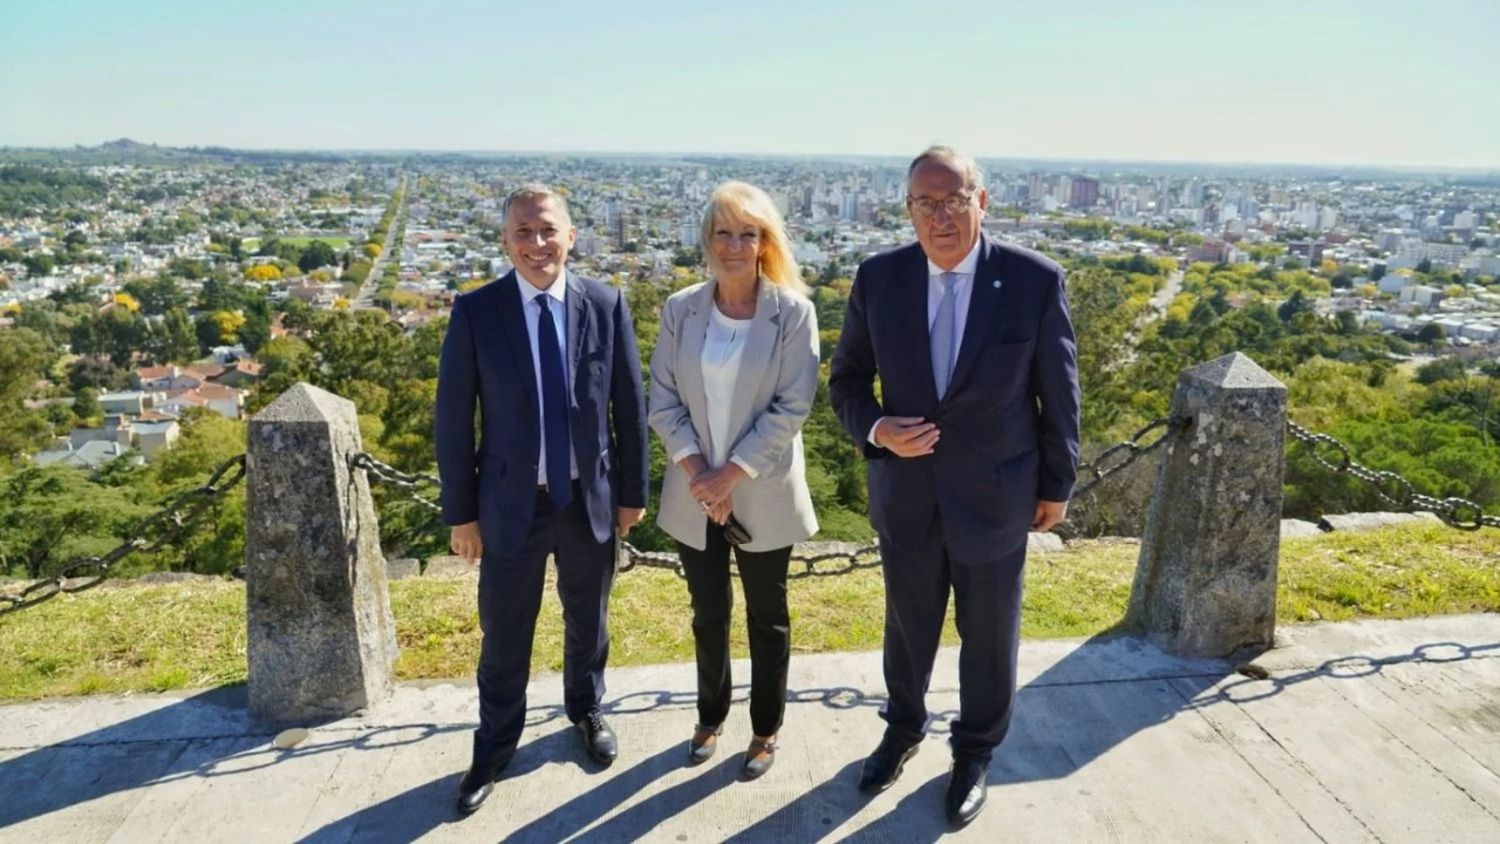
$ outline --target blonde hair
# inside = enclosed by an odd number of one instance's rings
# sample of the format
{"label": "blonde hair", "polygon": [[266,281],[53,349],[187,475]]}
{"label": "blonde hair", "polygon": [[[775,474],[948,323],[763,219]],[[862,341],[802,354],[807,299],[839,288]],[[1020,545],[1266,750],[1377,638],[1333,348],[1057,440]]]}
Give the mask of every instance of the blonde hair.
{"label": "blonde hair", "polygon": [[809,293],[793,256],[782,216],[769,196],[759,188],[741,181],[728,181],[715,188],[705,208],[701,226],[701,243],[706,262],[715,276],[722,273],[710,247],[716,227],[721,223],[746,223],[756,226],[760,231],[761,253],[758,259],[760,275],[778,286],[803,295]]}

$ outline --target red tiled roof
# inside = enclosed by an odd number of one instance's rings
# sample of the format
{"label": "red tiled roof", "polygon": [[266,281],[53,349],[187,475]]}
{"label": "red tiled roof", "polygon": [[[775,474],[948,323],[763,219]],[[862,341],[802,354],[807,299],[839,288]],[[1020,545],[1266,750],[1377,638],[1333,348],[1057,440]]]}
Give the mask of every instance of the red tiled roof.
{"label": "red tiled roof", "polygon": [[176,373],[176,367],[169,365],[163,366],[154,366],[142,367],[136,370],[137,377],[142,381],[151,381],[173,377]]}
{"label": "red tiled roof", "polygon": [[210,362],[196,363],[185,367],[184,371],[190,373],[206,380],[210,380],[220,376],[228,370],[219,364]]}
{"label": "red tiled roof", "polygon": [[244,396],[244,391],[219,384],[211,383],[205,383],[196,388],[191,392],[206,400],[212,400],[234,398]]}

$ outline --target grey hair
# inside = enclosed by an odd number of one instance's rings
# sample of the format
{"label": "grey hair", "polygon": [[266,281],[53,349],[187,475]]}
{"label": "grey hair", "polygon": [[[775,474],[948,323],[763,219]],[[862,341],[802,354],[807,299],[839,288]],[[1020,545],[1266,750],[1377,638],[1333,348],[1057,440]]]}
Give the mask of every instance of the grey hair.
{"label": "grey hair", "polygon": [[948,164],[963,176],[965,188],[973,189],[982,187],[984,183],[984,173],[974,158],[949,146],[934,143],[913,159],[908,168],[907,178],[909,183],[913,174],[920,165],[929,161],[940,161]]}
{"label": "grey hair", "polygon": [[571,223],[571,217],[566,200],[562,195],[552,188],[540,183],[533,182],[524,184],[514,189],[505,197],[502,207],[502,217],[508,217],[512,204],[518,200],[552,201],[561,212],[566,222]]}

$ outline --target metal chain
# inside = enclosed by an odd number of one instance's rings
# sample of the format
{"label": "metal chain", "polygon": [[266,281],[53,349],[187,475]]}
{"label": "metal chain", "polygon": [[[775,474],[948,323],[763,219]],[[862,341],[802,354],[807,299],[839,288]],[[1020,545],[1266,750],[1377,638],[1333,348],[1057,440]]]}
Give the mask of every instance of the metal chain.
{"label": "metal chain", "polygon": [[1354,460],[1347,446],[1332,436],[1313,432],[1288,419],[1288,430],[1294,439],[1308,447],[1313,460],[1336,474],[1347,474],[1367,482],[1379,497],[1391,505],[1405,511],[1430,511],[1449,526],[1471,531],[1486,527],[1500,527],[1500,515],[1486,515],[1480,505],[1473,501],[1457,497],[1442,499],[1418,493],[1411,483],[1395,472],[1371,469]]}
{"label": "metal chain", "polygon": [[34,582],[17,594],[0,594],[0,616],[41,603],[63,593],[78,593],[97,586],[106,579],[112,566],[135,552],[153,553],[181,538],[206,510],[242,481],[245,475],[245,454],[240,454],[221,463],[204,484],[180,494],[161,510],[143,519],[134,526],[122,543],[103,555],[72,558],[63,564],[52,577]]}
{"label": "metal chain", "polygon": [[367,470],[371,479],[408,491],[410,499],[435,512],[441,512],[441,505],[419,495],[414,491],[423,484],[440,487],[440,480],[433,475],[421,473],[404,473],[366,453],[362,452],[352,456],[351,467]]}
{"label": "metal chain", "polygon": [[[793,554],[792,563],[802,563],[802,569],[788,574],[788,579],[841,575],[861,569],[879,567],[878,546],[866,545],[849,552],[830,552],[808,555]],[[351,466],[368,471],[372,480],[392,485],[408,491],[411,499],[436,512],[441,510],[439,505],[416,494],[415,489],[422,485],[441,486],[440,479],[430,474],[402,472],[366,453],[358,453],[351,459]],[[669,553],[641,551],[622,539],[620,543],[620,561],[617,572],[623,573],[638,567],[666,569],[685,579],[685,573],[678,555]],[[826,565],[836,561],[838,565]]]}
{"label": "metal chain", "polygon": [[[792,554],[791,563],[802,563],[802,569],[789,572],[788,581],[810,577],[827,577],[847,574],[863,569],[876,568],[881,565],[878,546],[871,544],[857,547],[851,551],[834,551],[815,554]],[[616,572],[623,573],[639,567],[658,568],[672,571],[680,578],[686,579],[685,571],[678,556],[670,553],[641,551],[622,539],[620,543],[621,560]],[[835,562],[839,565],[830,566],[822,564]]]}
{"label": "metal chain", "polygon": [[[1188,418],[1159,417],[1141,428],[1127,440],[1112,446],[1102,452],[1092,461],[1080,462],[1078,469],[1078,478],[1088,477],[1087,481],[1073,491],[1072,498],[1076,500],[1089,493],[1100,483],[1110,476],[1123,470],[1137,460],[1163,446],[1171,433],[1187,426],[1190,422]],[[1161,431],[1155,439],[1142,445],[1142,440],[1156,431]]]}

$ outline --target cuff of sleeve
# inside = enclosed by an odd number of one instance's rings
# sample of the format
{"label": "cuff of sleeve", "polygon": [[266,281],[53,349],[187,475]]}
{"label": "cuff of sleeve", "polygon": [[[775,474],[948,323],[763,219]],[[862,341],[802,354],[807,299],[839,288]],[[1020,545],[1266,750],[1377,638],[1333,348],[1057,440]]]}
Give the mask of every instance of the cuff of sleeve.
{"label": "cuff of sleeve", "polygon": [[739,466],[751,479],[758,477],[758,472],[749,464],[736,455],[732,455],[729,460]]}
{"label": "cuff of sleeve", "polygon": [[1074,484],[1069,482],[1058,482],[1044,481],[1039,484],[1037,494],[1039,500],[1057,502],[1070,502]]}
{"label": "cuff of sleeve", "polygon": [[871,445],[879,448],[875,438],[875,434],[879,424],[886,417],[882,416],[877,419],[870,427],[867,437],[867,442]]}
{"label": "cuff of sleeve", "polygon": [[681,449],[671,456],[671,462],[675,464],[689,456],[696,454],[701,454],[701,450],[695,445],[690,445]]}

